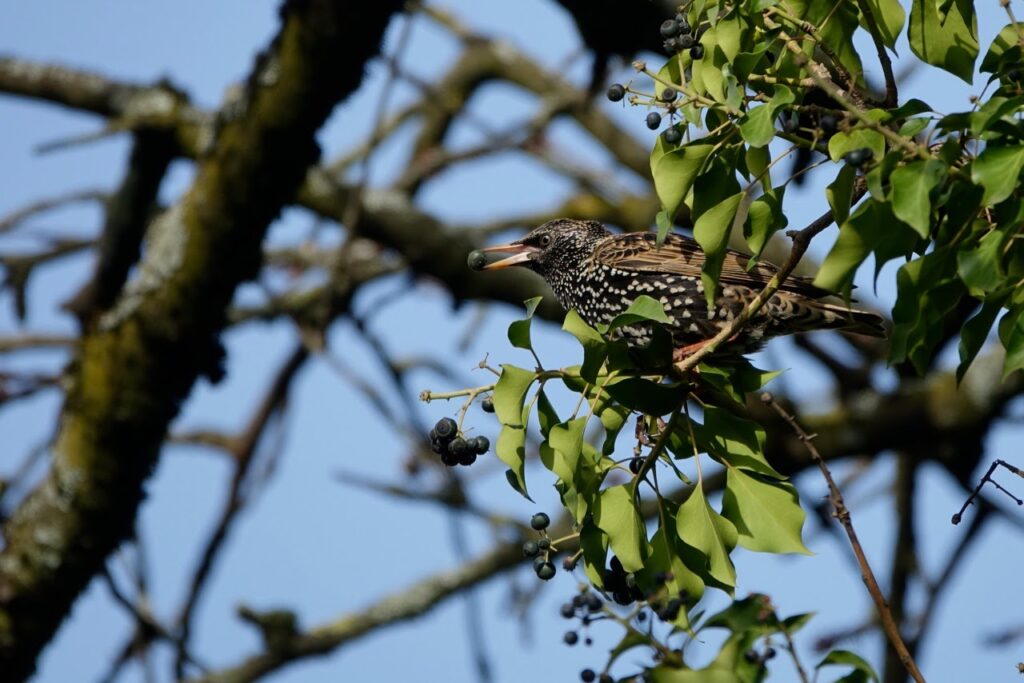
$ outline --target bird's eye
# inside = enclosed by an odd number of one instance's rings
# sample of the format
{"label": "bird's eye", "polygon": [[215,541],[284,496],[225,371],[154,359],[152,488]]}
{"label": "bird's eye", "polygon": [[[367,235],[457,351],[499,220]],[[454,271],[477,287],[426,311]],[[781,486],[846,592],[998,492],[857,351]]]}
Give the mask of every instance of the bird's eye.
{"label": "bird's eye", "polygon": [[543,249],[549,246],[551,242],[551,235],[542,235],[539,240],[539,244]]}

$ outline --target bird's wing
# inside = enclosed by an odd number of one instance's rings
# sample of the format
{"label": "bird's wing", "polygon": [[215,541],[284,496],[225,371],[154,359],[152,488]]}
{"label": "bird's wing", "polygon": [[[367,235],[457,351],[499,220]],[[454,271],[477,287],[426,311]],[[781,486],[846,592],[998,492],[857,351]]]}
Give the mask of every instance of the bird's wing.
{"label": "bird's wing", "polygon": [[[628,233],[607,239],[597,246],[591,258],[617,269],[644,272],[654,272],[699,278],[705,262],[705,254],[696,241],[680,235],[669,234],[660,248],[656,245],[656,236],[652,233]],[[721,283],[755,288],[764,286],[779,269],[767,262],[755,262],[751,268],[749,256],[733,250],[726,250],[720,278]],[[790,275],[780,289],[812,298],[828,296],[829,292],[813,286],[809,279]]]}

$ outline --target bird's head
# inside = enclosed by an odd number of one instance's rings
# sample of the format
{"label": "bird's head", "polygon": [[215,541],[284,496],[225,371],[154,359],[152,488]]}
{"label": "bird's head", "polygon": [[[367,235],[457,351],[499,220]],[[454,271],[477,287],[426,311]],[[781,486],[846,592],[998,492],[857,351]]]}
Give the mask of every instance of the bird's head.
{"label": "bird's head", "polygon": [[598,242],[612,234],[598,221],[582,221],[571,219],[556,219],[543,224],[520,239],[507,244],[490,247],[480,250],[486,253],[511,254],[505,258],[483,266],[481,270],[492,270],[515,266],[525,266],[546,278],[578,267],[583,260],[589,256]]}

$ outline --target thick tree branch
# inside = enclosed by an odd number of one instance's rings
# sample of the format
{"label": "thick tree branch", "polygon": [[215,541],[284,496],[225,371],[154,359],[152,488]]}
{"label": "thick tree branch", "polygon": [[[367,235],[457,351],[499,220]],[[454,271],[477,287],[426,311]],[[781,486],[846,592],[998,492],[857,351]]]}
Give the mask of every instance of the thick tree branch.
{"label": "thick tree branch", "polygon": [[281,28],[271,47],[260,57],[236,116],[223,121],[208,155],[201,160],[193,185],[178,205],[163,214],[152,226],[150,245],[138,278],[131,282],[115,307],[83,339],[71,374],[50,472],[4,525],[5,546],[0,556],[0,668],[8,680],[21,680],[32,674],[39,651],[52,636],[80,592],[102,567],[106,556],[131,533],[144,482],[153,467],[166,430],[203,367],[213,338],[224,327],[226,310],[237,284],[254,276],[259,265],[261,241],[266,228],[292,196],[319,152],[313,136],[337,103],[360,84],[365,62],[376,53],[386,24],[402,3],[396,0],[356,6],[323,0],[284,3]]}

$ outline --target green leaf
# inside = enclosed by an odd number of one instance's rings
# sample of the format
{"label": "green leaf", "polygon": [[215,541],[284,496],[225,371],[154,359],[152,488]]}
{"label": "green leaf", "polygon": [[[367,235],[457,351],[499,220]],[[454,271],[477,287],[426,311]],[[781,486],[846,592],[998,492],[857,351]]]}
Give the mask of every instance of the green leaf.
{"label": "green leaf", "polygon": [[613,403],[597,413],[606,433],[605,439],[602,445],[601,451],[603,455],[611,455],[614,451],[616,439],[627,421],[631,412],[628,408]]}
{"label": "green leaf", "polygon": [[702,628],[723,628],[735,633],[756,630],[766,633],[774,633],[779,628],[780,624],[772,606],[771,600],[766,594],[754,593],[745,598],[735,600],[727,607],[721,611],[709,617],[704,624]]}
{"label": "green leaf", "polygon": [[789,553],[812,554],[802,542],[802,530],[806,515],[801,507],[795,487],[787,482],[765,479],[731,467],[727,471],[727,482],[723,500],[722,514],[734,524],[738,533],[738,543],[749,550],[774,553]]}
{"label": "green leaf", "polygon": [[580,370],[580,376],[589,383],[596,384],[597,376],[607,357],[608,351],[607,343],[600,333],[586,323],[573,309],[566,314],[562,329],[573,335],[584,348],[584,360]]}
{"label": "green leaf", "polygon": [[837,225],[841,225],[848,219],[852,202],[853,190],[856,179],[857,171],[853,166],[843,165],[840,169],[835,180],[826,188],[826,197]]}
{"label": "green leaf", "polygon": [[1024,145],[1000,147],[989,146],[971,163],[971,181],[984,188],[983,205],[990,206],[996,204],[1009,197],[1018,184],[1021,170],[1024,165]]}
{"label": "green leaf", "polygon": [[973,4],[970,0],[952,0],[944,3],[945,15],[940,17],[938,3],[934,0],[912,0],[912,4],[908,36],[911,48],[915,55],[927,63],[950,72],[970,84],[972,80],[975,59],[979,52],[976,22]]}
{"label": "green leaf", "polygon": [[753,260],[757,259],[774,233],[788,226],[788,220],[783,211],[782,204],[785,191],[788,186],[784,185],[776,189],[769,190],[751,203],[745,228],[745,238],[753,254]]}
{"label": "green leaf", "polygon": [[550,430],[547,442],[554,451],[555,456],[549,468],[562,480],[571,485],[575,485],[577,471],[583,447],[583,437],[587,421],[587,417],[581,417],[553,426]]}
{"label": "green leaf", "polygon": [[[846,153],[865,148],[871,150],[874,161],[880,160],[885,154],[885,143],[883,135],[875,130],[863,127],[857,127],[847,132],[838,132],[831,137],[828,144],[829,155],[832,161],[839,162]],[[873,118],[879,119],[884,118],[884,113],[879,110],[870,110],[869,115],[875,114]]]}
{"label": "green leaf", "polygon": [[1004,283],[1006,276],[1002,267],[1002,248],[1007,234],[999,230],[992,230],[982,238],[976,247],[970,250],[963,250],[957,253],[958,273],[970,293],[980,299],[987,293],[998,288]]}
{"label": "green leaf", "polygon": [[764,454],[765,431],[758,423],[737,416],[726,409],[708,404],[704,408],[704,424],[693,424],[698,447],[723,462],[777,479],[784,478],[766,460]]}
{"label": "green leaf", "polygon": [[493,398],[496,416],[503,425],[523,429],[525,425],[522,415],[525,398],[530,386],[536,378],[535,373],[509,364],[502,364],[502,372],[493,390]]}
{"label": "green leaf", "polygon": [[[895,43],[902,30],[906,16],[903,8],[899,0],[866,0],[870,8],[879,30],[880,36],[884,44],[891,49],[895,51]],[[867,24],[862,17],[861,25],[868,31]]]}
{"label": "green leaf", "polygon": [[538,393],[537,401],[538,411],[538,418],[541,433],[545,440],[547,439],[551,428],[561,422],[554,407],[548,398],[545,391],[542,388]]}
{"label": "green leaf", "polygon": [[533,315],[543,298],[541,295],[527,300],[524,303],[526,310],[526,318],[521,320],[515,321],[509,325],[507,335],[510,342],[514,347],[528,350],[532,349],[530,334],[531,322]]}
{"label": "green leaf", "polygon": [[607,488],[601,492],[594,513],[594,522],[608,537],[610,546],[628,573],[642,570],[647,554],[647,544],[645,528],[642,516],[636,508],[629,485],[624,484]]}
{"label": "green leaf", "polygon": [[735,585],[736,573],[729,554],[736,545],[738,535],[734,525],[711,508],[700,486],[696,486],[687,499],[680,507],[676,517],[676,528],[679,538],[687,545],[701,553],[704,558],[704,569],[710,577],[731,590]]}
{"label": "green leaf", "polygon": [[634,325],[639,322],[654,322],[666,324],[671,323],[664,310],[664,306],[657,300],[647,295],[639,295],[630,305],[627,310],[615,317],[608,326],[609,332],[624,326]]}
{"label": "green leaf", "polygon": [[821,660],[815,668],[820,669],[829,665],[852,666],[855,672],[859,673],[861,676],[857,678],[852,678],[848,677],[844,680],[854,683],[854,681],[880,681],[874,670],[869,663],[858,655],[852,652],[844,650],[832,650]]}
{"label": "green leaf", "polygon": [[510,365],[502,365],[502,373],[497,382],[493,394],[495,412],[502,425],[495,447],[496,454],[510,469],[508,475],[509,481],[518,492],[529,499],[525,479],[525,449],[526,431],[525,427],[529,412],[529,406],[524,406],[526,393],[535,379],[535,373]]}
{"label": "green leaf", "polygon": [[727,198],[702,214],[697,220],[693,229],[694,237],[705,253],[705,261],[701,276],[709,309],[713,308],[720,273],[734,220],[741,200],[746,193],[740,192]]}
{"label": "green leaf", "polygon": [[873,198],[862,203],[841,228],[838,239],[824,260],[813,283],[817,287],[839,293],[848,298],[851,292],[856,271],[863,261],[874,251],[876,255],[876,271],[889,260],[909,251],[918,239],[917,234],[893,215],[890,205]]}
{"label": "green leaf", "polygon": [[1018,22],[1016,26],[1012,23],[1008,24],[1002,28],[998,35],[993,41],[980,66],[980,71],[984,73],[994,73],[998,71],[1004,54],[1013,49],[1018,47],[1019,30],[1024,24]]}
{"label": "green leaf", "polygon": [[1000,297],[992,300],[986,300],[979,311],[964,323],[961,329],[961,337],[959,345],[959,354],[960,362],[956,371],[957,382],[962,381],[964,375],[985,342],[995,320],[1002,308],[1005,297]]}
{"label": "green leaf", "polygon": [[944,163],[935,159],[924,161],[915,161],[894,170],[890,177],[892,197],[892,209],[896,217],[912,227],[926,240],[930,235],[932,206],[931,193],[945,179],[948,169]]}
{"label": "green leaf", "polygon": [[795,96],[790,89],[782,85],[777,85],[771,100],[767,103],[749,110],[740,121],[739,126],[742,137],[751,147],[760,147],[765,146],[775,137],[775,119],[779,110],[795,101]]}
{"label": "green leaf", "polygon": [[1024,368],[1024,314],[1024,310],[1019,308],[1010,311],[1001,319],[998,327],[999,337],[1006,351],[1006,356],[1004,361],[1002,379],[1005,380],[1013,371]]}
{"label": "green leaf", "polygon": [[629,377],[622,380],[608,383],[606,390],[611,397],[628,408],[649,415],[665,415],[672,412],[685,398],[688,392],[685,386],[664,384],[637,377]]}
{"label": "green leaf", "polygon": [[667,665],[660,665],[648,671],[651,683],[744,683],[736,672],[721,668],[696,670],[675,668]]}
{"label": "green leaf", "polygon": [[[651,551],[640,576],[653,584],[655,575],[663,574],[672,576],[664,583],[670,595],[685,595],[685,603],[692,606],[703,597],[705,587],[701,579],[687,567],[682,558],[684,553],[695,553],[690,549],[682,547],[673,531],[676,526],[676,515],[670,510],[666,509],[664,527],[660,526],[651,538],[650,545]],[[681,609],[679,618],[674,622],[676,626],[684,629],[688,628],[688,615]]]}
{"label": "green leaf", "polygon": [[704,143],[693,143],[678,147],[672,147],[665,144],[659,135],[651,154],[651,166],[655,189],[666,215],[670,221],[675,218],[694,182],[715,146]]}
{"label": "green leaf", "polygon": [[597,589],[604,590],[603,580],[607,554],[608,538],[596,525],[589,521],[582,525],[580,532],[580,547],[583,553],[584,569],[588,578]]}

